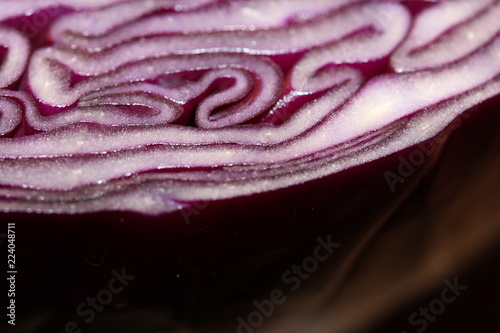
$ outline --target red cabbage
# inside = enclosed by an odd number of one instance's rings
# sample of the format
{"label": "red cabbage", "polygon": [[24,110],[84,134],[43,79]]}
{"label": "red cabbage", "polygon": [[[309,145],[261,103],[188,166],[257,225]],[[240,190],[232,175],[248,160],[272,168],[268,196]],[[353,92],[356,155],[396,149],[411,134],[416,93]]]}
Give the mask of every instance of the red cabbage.
{"label": "red cabbage", "polygon": [[82,213],[105,211],[131,211],[154,215],[186,209],[197,202],[235,198],[286,188],[329,176],[382,158],[435,137],[465,111],[500,94],[500,1],[491,0],[469,1],[442,1],[252,0],[230,1],[214,0],[190,1],[41,1],[1,1],[4,10],[0,16],[0,208],[5,212]]}

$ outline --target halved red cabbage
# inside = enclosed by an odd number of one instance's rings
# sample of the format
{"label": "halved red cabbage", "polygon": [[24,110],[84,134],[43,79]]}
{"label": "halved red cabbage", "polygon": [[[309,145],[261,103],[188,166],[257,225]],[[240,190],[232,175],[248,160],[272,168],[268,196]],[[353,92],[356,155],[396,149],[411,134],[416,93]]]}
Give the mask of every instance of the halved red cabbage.
{"label": "halved red cabbage", "polygon": [[198,201],[226,199],[270,191],[307,182],[390,155],[435,136],[463,112],[500,93],[500,1],[364,1],[330,0],[152,1],[57,1],[29,1],[9,2],[9,9],[0,16],[0,42],[6,52],[0,52],[0,111],[0,207],[6,212],[81,213],[109,210],[137,211],[148,215],[177,211]]}

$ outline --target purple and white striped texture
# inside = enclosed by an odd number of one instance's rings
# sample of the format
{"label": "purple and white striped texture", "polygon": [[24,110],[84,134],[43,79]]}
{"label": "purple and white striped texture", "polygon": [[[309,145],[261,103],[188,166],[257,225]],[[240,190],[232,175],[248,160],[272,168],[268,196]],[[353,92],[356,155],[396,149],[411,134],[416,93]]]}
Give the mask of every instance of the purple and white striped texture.
{"label": "purple and white striped texture", "polygon": [[[464,111],[500,93],[500,0],[441,1],[253,0],[231,1],[206,0],[82,1],[18,1],[0,0],[0,62],[0,208],[6,211],[77,213],[111,210],[128,210],[154,215],[177,210],[193,201],[222,199],[254,194],[299,184],[386,156],[435,136]],[[31,35],[26,34],[26,24],[30,24]]]}

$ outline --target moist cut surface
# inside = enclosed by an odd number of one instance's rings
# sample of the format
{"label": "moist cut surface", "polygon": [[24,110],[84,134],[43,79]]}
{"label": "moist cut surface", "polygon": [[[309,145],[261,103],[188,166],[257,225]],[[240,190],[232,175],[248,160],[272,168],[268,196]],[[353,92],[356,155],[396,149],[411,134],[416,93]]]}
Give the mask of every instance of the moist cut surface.
{"label": "moist cut surface", "polygon": [[0,208],[5,212],[80,213],[107,211],[133,211],[146,214],[159,214],[181,210],[195,202],[235,198],[295,186],[385,157],[436,136],[463,112],[500,94],[500,2],[492,0],[464,1],[400,1],[295,0],[99,1],[3,1],[0,25]]}

